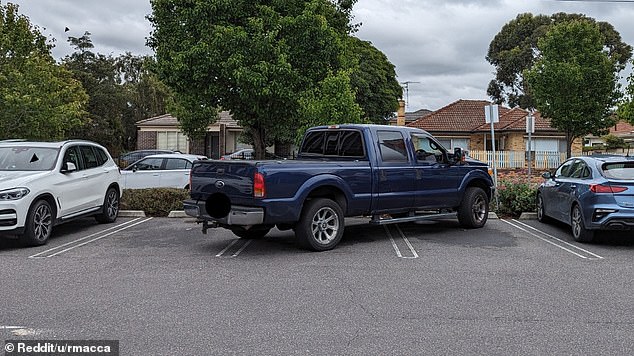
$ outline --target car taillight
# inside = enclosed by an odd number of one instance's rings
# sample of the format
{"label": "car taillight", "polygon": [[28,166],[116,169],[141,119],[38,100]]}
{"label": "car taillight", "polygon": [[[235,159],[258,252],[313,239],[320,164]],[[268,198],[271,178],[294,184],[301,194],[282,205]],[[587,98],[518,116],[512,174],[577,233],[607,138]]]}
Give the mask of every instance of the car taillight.
{"label": "car taillight", "polygon": [[590,185],[590,191],[591,191],[595,193],[619,193],[627,190],[628,188],[627,187],[619,186],[602,185],[598,184],[594,184]]}
{"label": "car taillight", "polygon": [[263,198],[265,195],[265,182],[264,177],[262,173],[256,172],[254,176],[254,180],[253,187],[254,197],[259,198]]}

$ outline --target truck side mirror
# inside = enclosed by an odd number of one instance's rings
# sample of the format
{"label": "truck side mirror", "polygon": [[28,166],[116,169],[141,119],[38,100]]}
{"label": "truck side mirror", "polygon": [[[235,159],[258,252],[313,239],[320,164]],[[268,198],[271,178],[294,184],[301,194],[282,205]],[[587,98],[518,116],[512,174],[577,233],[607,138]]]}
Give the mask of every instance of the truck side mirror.
{"label": "truck side mirror", "polygon": [[455,149],[454,147],[454,158],[457,163],[459,162],[463,162],[465,160],[465,156],[463,151],[460,147],[456,147]]}

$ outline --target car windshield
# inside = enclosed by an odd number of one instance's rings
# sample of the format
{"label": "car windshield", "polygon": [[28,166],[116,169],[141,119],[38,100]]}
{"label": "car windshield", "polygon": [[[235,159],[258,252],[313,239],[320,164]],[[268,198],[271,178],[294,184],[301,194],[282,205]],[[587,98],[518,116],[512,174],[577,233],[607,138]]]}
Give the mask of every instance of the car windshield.
{"label": "car windshield", "polygon": [[60,149],[54,148],[32,147],[26,146],[16,146],[12,147],[0,147],[0,171],[46,171],[54,169],[59,150]]}
{"label": "car windshield", "polygon": [[630,180],[634,179],[634,162],[618,162],[616,163],[605,163],[602,167],[603,175],[607,178],[613,179]]}

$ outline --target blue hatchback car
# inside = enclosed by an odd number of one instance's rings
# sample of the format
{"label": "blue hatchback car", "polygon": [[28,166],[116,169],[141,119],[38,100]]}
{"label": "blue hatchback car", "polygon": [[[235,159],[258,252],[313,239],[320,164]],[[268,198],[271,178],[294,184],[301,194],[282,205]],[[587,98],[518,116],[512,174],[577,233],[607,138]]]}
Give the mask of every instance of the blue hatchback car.
{"label": "blue hatchback car", "polygon": [[540,186],[537,193],[537,216],[539,221],[544,222],[554,219],[571,225],[573,240],[580,242],[592,242],[596,230],[634,230],[634,157],[628,157],[609,155],[574,157],[564,162],[553,175],[548,171],[541,176],[546,179]]}

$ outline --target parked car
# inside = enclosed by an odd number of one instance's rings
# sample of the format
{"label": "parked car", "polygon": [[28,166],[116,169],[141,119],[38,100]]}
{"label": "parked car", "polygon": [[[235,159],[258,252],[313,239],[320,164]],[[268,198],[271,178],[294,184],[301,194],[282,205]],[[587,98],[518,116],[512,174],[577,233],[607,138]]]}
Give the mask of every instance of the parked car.
{"label": "parked car", "polygon": [[[254,149],[250,148],[242,149],[232,153],[221,156],[219,160],[251,160],[255,159]],[[272,153],[265,151],[265,159],[279,159],[281,158]]]}
{"label": "parked car", "polygon": [[189,176],[190,170],[194,161],[208,159],[201,155],[179,154],[159,154],[145,157],[122,170],[122,185],[124,189],[161,188],[189,188]]}
{"label": "parked car", "polygon": [[162,154],[181,153],[178,151],[171,150],[151,149],[147,149],[145,150],[139,150],[128,152],[119,156],[118,161],[119,166],[122,168],[126,167],[135,162],[149,155]]}
{"label": "parked car", "polygon": [[89,141],[72,140],[60,142],[44,142],[8,141],[0,142],[0,235],[18,235],[20,240],[27,245],[41,245],[46,243],[55,225],[82,216],[94,216],[99,223],[110,223],[115,221],[118,215],[121,190],[119,169],[106,149],[100,145]]}
{"label": "parked car", "polygon": [[558,168],[554,174],[547,172],[542,175],[546,180],[538,189],[537,196],[537,214],[539,221],[547,221],[551,218],[571,225],[573,240],[580,242],[592,242],[596,230],[634,230],[634,157],[612,156],[604,156],[594,156],[574,157],[567,160]]}

